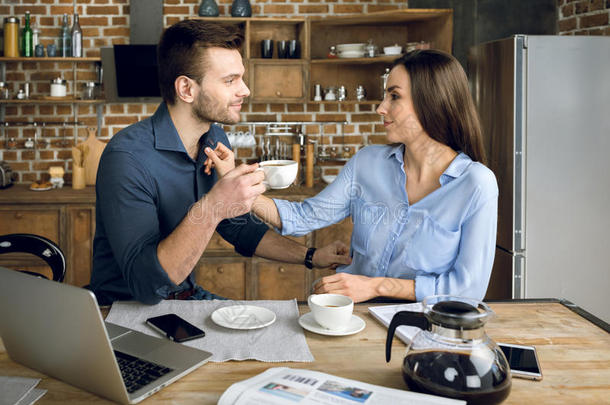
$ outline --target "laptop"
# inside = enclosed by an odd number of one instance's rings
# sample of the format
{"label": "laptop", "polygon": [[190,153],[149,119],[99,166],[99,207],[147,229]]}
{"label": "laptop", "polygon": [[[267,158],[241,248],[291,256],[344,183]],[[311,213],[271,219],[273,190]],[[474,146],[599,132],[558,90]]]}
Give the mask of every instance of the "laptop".
{"label": "laptop", "polygon": [[14,361],[75,386],[120,403],[137,403],[204,364],[211,357],[211,353],[186,346],[103,321],[94,294],[88,290],[39,278],[16,271],[0,267],[0,334],[7,352]]}

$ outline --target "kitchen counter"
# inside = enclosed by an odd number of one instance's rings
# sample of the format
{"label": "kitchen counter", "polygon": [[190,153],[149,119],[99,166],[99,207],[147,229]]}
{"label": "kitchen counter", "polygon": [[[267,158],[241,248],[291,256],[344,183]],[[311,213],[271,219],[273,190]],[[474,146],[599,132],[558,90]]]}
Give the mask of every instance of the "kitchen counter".
{"label": "kitchen counter", "polygon": [[[0,204],[13,204],[26,202],[30,204],[61,203],[90,204],[95,203],[95,186],[89,186],[80,190],[73,190],[69,184],[59,189],[54,189],[46,191],[34,191],[29,189],[29,184],[17,184],[5,189],[0,190]],[[312,188],[298,186],[292,186],[286,189],[278,190],[269,190],[264,195],[273,198],[280,198],[294,200],[301,200],[315,195],[324,188],[321,184]]]}

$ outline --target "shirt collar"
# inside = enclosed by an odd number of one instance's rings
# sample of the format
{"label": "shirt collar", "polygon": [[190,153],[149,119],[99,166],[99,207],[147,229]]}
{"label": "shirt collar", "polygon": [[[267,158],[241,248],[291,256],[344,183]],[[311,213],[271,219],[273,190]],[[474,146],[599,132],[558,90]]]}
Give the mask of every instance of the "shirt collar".
{"label": "shirt collar", "polygon": [[467,168],[472,162],[471,158],[463,152],[459,152],[458,154],[443,173],[443,176],[449,176],[453,178],[456,178],[462,175]]}
{"label": "shirt collar", "polygon": [[155,140],[155,148],[159,150],[164,150],[187,153],[186,152],[185,148],[179,136],[169,113],[166,103],[162,102],[157,109],[152,117],[152,123]]}
{"label": "shirt collar", "polygon": [[398,143],[400,144],[393,144],[389,145],[390,147],[387,152],[386,155],[387,158],[393,157],[396,158],[402,165],[404,162],[404,144]]}
{"label": "shirt collar", "polygon": [[[152,116],[152,123],[155,140],[155,148],[158,150],[163,150],[186,153],[184,145],[177,131],[169,113],[166,103],[162,102]],[[230,145],[221,128],[214,124],[212,124],[207,132],[203,136],[203,144],[206,146],[215,147],[218,142],[222,142],[230,149]],[[198,153],[197,161],[205,162],[207,158],[201,147]]]}
{"label": "shirt collar", "polygon": [[[463,152],[459,152],[441,176],[442,184],[454,178],[460,177],[472,162],[471,158]],[[399,161],[401,165],[404,164],[404,144],[398,144],[396,145],[390,145],[386,155],[387,158],[393,157]]]}

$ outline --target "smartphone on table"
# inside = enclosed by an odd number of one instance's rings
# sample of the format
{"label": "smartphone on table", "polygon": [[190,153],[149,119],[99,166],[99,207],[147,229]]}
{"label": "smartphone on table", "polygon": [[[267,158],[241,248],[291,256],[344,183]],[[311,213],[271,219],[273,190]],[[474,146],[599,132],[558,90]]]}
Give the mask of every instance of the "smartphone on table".
{"label": "smartphone on table", "polygon": [[182,318],[175,314],[167,314],[146,319],[146,323],[154,329],[164,334],[168,338],[176,342],[183,342],[203,337],[205,336],[205,332]]}
{"label": "smartphone on table", "polygon": [[514,344],[498,343],[498,345],[502,350],[509,364],[511,370],[511,374],[515,377],[536,380],[542,380],[542,374],[535,347],[531,346],[518,345]]}

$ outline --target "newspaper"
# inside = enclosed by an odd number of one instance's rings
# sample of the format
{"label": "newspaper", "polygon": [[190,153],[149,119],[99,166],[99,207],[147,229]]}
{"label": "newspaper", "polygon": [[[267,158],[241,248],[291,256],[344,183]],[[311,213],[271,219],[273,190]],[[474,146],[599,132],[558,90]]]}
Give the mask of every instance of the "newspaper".
{"label": "newspaper", "polygon": [[[396,312],[403,311],[423,312],[423,307],[422,303],[412,303],[410,304],[406,304],[390,305],[370,307],[368,309],[372,316],[380,322],[387,328]],[[421,331],[421,329],[416,327],[403,325],[398,327],[395,332],[395,335],[401,339],[406,345],[410,344],[415,335]]]}
{"label": "newspaper", "polygon": [[218,405],[258,405],[262,404],[271,405],[297,404],[350,405],[364,404],[373,405],[400,404],[447,405],[466,404],[464,401],[379,386],[349,379],[342,378],[328,374],[304,369],[294,369],[283,367],[271,368],[260,374],[249,379],[235,383],[226,390],[218,401]]}

